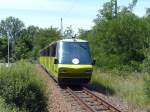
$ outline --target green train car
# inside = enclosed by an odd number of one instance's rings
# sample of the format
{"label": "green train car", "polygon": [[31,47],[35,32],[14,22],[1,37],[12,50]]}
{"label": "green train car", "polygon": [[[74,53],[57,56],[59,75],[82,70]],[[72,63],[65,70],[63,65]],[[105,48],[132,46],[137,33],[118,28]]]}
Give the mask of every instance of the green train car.
{"label": "green train car", "polygon": [[88,41],[79,39],[62,39],[64,40],[59,40],[55,42],[52,42],[51,44],[40,51],[40,56],[39,61],[42,66],[48,71],[59,84],[72,84],[79,85],[89,83],[89,82],[91,79],[92,74],[93,70],[93,65],[95,64],[95,60],[92,60],[89,46]]}

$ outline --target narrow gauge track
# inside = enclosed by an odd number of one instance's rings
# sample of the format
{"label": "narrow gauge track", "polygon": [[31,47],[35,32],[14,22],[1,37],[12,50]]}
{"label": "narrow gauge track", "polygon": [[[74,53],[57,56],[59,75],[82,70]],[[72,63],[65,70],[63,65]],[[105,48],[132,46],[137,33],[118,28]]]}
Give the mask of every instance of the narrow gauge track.
{"label": "narrow gauge track", "polygon": [[[92,93],[90,90],[85,87],[78,87],[80,88],[74,87],[76,88],[67,86],[62,88],[60,87],[61,92],[62,91],[64,91],[65,95],[67,92],[69,95],[69,97],[74,97],[72,98],[76,101],[74,102],[78,102],[79,106],[81,106],[83,112],[122,112],[122,111],[118,109],[106,101]],[[53,81],[56,85],[58,88],[59,86],[57,82],[48,71],[41,66],[46,72],[48,75]]]}
{"label": "narrow gauge track", "polygon": [[69,96],[73,97],[74,100],[78,102],[78,103],[81,107],[83,111],[88,112],[122,112],[122,111],[118,109],[109,103],[97,96],[91,92],[91,91],[84,87],[83,88],[79,90],[77,89],[73,89],[69,87],[67,87],[66,90],[67,93],[68,91]]}

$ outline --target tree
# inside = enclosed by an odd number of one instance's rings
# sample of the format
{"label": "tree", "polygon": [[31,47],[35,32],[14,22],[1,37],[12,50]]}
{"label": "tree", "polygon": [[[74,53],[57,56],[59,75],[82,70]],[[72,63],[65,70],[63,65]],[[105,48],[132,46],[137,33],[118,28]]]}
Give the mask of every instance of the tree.
{"label": "tree", "polygon": [[146,8],[146,16],[150,16],[150,8]]}
{"label": "tree", "polygon": [[70,26],[66,28],[64,32],[64,38],[67,38],[68,39],[73,37],[74,33],[72,27],[73,26]]}
{"label": "tree", "polygon": [[143,71],[146,72],[150,73],[150,16],[147,16],[143,18],[143,21],[145,22],[144,25],[146,26],[146,30],[145,28],[144,31],[145,33],[146,31],[145,36],[144,42],[145,42],[144,48],[144,52],[145,58],[142,65],[143,65],[142,68],[143,66]]}
{"label": "tree", "polygon": [[[97,61],[97,65],[102,67],[111,68],[120,68],[125,66],[129,66],[129,68],[136,70],[140,70],[140,65],[143,61],[145,57],[143,51],[146,44],[146,38],[150,36],[149,32],[148,27],[146,27],[144,20],[138,17],[128,8],[128,12],[124,12],[124,10],[119,11],[116,16],[112,16],[111,12],[111,2],[108,2],[104,4],[103,9],[99,10],[99,13],[97,17],[94,22],[95,22],[95,25],[92,30],[88,31],[81,32],[80,37],[81,38],[87,39],[90,43],[92,49],[92,53],[93,53]],[[132,10],[137,1],[134,0],[129,6]]]}
{"label": "tree", "polygon": [[7,38],[5,37],[1,37],[0,40],[0,61],[5,62],[6,62],[7,56]]}
{"label": "tree", "polygon": [[[20,20],[17,18],[11,17],[11,16],[3,20],[1,20],[0,25],[0,33],[5,36],[7,36],[9,35],[11,39],[15,40],[18,36],[21,31],[24,27],[24,23]],[[8,32],[8,35],[7,34]]]}
{"label": "tree", "polygon": [[133,9],[136,5],[138,1],[139,0],[132,0],[131,4],[130,2],[128,6],[123,6],[123,7],[121,11],[123,13],[130,13],[134,10]]}
{"label": "tree", "polygon": [[16,56],[12,54],[15,53],[15,49],[13,48],[15,48],[15,44],[16,40],[19,36],[20,33],[24,27],[24,23],[20,20],[17,18],[11,17],[11,16],[3,20],[1,20],[0,25],[0,33],[1,35],[6,37],[9,38],[10,38],[10,44],[12,45],[11,49],[12,47],[11,51],[11,55],[12,59],[16,58],[13,56]]}
{"label": "tree", "polygon": [[50,43],[59,39],[60,39],[61,36],[60,31],[59,32],[56,28],[50,27],[52,28],[43,29],[39,29],[39,31],[35,34],[33,42],[34,49],[33,50],[34,55],[32,56],[37,57],[39,55],[39,51],[50,44]]}
{"label": "tree", "polygon": [[108,20],[112,19],[112,6],[111,2],[107,2],[103,5],[103,9],[99,10],[99,14],[97,14],[97,17],[94,21],[96,24],[103,20]]}
{"label": "tree", "polygon": [[133,9],[136,5],[138,1],[139,0],[131,0],[133,1],[129,4],[128,8],[131,12]]}
{"label": "tree", "polygon": [[34,26],[30,26],[20,32],[19,38],[17,38],[16,43],[15,49],[16,53],[15,54],[16,60],[25,59],[33,58],[32,54],[33,48],[33,40],[35,36],[35,35],[39,30],[39,28]]}

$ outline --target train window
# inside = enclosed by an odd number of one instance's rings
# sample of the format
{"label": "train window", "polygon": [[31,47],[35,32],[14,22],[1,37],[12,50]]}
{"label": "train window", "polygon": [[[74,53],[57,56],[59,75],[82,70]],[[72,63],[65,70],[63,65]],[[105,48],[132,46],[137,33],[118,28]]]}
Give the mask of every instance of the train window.
{"label": "train window", "polygon": [[51,45],[49,48],[49,56],[53,57],[52,56],[52,51],[53,49]]}
{"label": "train window", "polygon": [[48,56],[48,54],[47,49],[44,49],[43,54],[43,56]]}
{"label": "train window", "polygon": [[49,51],[47,47],[46,52],[46,56],[49,56]]}
{"label": "train window", "polygon": [[42,50],[41,52],[40,50],[40,55],[43,56]]}
{"label": "train window", "polygon": [[49,55],[50,57],[51,55],[51,47],[50,45],[48,49]]}
{"label": "train window", "polygon": [[55,57],[56,55],[56,44],[53,45],[53,49],[52,56]]}
{"label": "train window", "polygon": [[54,57],[56,56],[56,44],[54,44],[50,46],[49,51],[49,56]]}
{"label": "train window", "polygon": [[43,56],[47,55],[46,54],[45,49],[43,52]]}
{"label": "train window", "polygon": [[44,51],[43,52],[42,50],[41,55],[44,56]]}

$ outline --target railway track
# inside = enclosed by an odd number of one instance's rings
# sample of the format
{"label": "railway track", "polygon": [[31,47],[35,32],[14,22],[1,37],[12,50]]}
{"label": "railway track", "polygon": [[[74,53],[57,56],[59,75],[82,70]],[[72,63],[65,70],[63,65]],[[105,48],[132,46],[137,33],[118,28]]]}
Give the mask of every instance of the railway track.
{"label": "railway track", "polygon": [[[73,100],[74,101],[69,101],[69,103],[71,103],[76,102],[75,107],[75,108],[79,108],[78,111],[81,112],[123,112],[123,111],[117,108],[103,99],[104,98],[101,98],[92,93],[90,90],[83,86],[84,87],[68,87],[70,86],[60,87],[57,82],[57,81],[53,79],[52,75],[47,72],[48,75],[53,81],[56,85],[54,86],[58,87],[65,97],[66,96],[68,98],[72,98]],[[77,112],[77,111],[78,110],[74,111]]]}
{"label": "railway track", "polygon": [[76,89],[68,87],[66,87],[65,91],[67,92],[69,96],[73,98],[78,104],[81,108],[80,108],[81,110],[79,111],[88,112],[123,112],[112,105],[101,98],[92,93],[91,91],[84,87],[80,88],[81,89]]}

